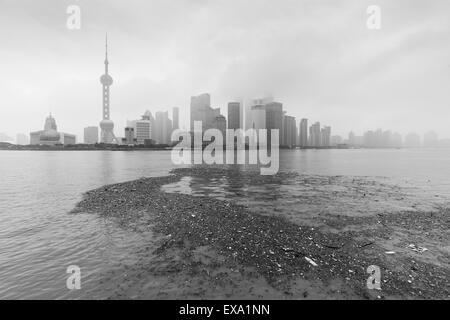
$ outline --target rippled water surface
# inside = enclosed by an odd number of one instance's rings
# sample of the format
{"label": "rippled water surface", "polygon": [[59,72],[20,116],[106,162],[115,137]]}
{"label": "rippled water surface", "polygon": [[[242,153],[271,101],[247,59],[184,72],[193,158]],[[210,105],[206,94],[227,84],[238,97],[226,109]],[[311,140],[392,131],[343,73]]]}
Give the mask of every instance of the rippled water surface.
{"label": "rippled water surface", "polygon": [[[109,294],[107,286],[103,287],[100,283],[114,282],[114,278],[105,278],[106,274],[134,263],[140,244],[153,236],[147,233],[137,233],[120,228],[115,223],[92,214],[68,214],[81,197],[83,192],[107,184],[125,181],[143,177],[166,175],[173,167],[169,151],[148,151],[130,152],[108,151],[0,151],[0,298],[107,298]],[[281,150],[280,155],[280,172],[298,172],[279,184],[248,185],[239,180],[239,176],[225,174],[220,177],[185,177],[179,183],[166,187],[167,191],[234,199],[264,213],[275,213],[305,219],[313,217],[308,213],[334,214],[338,208],[343,211],[363,214],[369,210],[398,210],[413,208],[426,209],[448,204],[450,199],[450,149],[424,149],[415,150]],[[74,263],[82,268],[82,290],[70,291],[66,289],[66,268]],[[365,192],[370,193],[378,200],[367,203]],[[397,185],[402,187],[401,192],[396,189]],[[251,170],[250,166],[240,170]]]}

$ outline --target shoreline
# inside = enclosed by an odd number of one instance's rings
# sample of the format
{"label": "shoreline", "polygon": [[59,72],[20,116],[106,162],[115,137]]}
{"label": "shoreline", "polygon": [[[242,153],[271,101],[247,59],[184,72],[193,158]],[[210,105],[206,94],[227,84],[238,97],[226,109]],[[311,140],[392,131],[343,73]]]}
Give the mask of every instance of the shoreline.
{"label": "shoreline", "polygon": [[[379,215],[372,217],[347,217],[328,220],[329,226],[342,230],[337,232],[293,222],[282,216],[258,214],[232,201],[219,200],[211,197],[165,192],[161,187],[178,181],[187,176],[215,176],[221,169],[186,168],[172,170],[171,175],[157,178],[147,178],[106,186],[87,192],[73,211],[95,213],[105,217],[116,219],[121,227],[135,230],[150,229],[156,236],[154,243],[142,245],[146,248],[142,264],[136,264],[124,287],[114,294],[111,298],[202,299],[226,298],[237,299],[450,299],[450,271],[446,256],[443,263],[426,261],[430,258],[411,250],[387,255],[386,242],[393,241],[392,236],[402,228],[409,231],[428,232],[431,237],[442,235],[437,241],[444,246],[448,239],[449,209],[444,209],[439,213],[407,212]],[[368,275],[367,268],[371,265],[378,265],[382,271],[381,290],[369,290],[366,286]],[[261,177],[248,173],[238,172],[250,180],[278,183],[284,177]],[[344,229],[350,225],[360,227],[350,231]],[[152,280],[156,285],[148,287]]]}

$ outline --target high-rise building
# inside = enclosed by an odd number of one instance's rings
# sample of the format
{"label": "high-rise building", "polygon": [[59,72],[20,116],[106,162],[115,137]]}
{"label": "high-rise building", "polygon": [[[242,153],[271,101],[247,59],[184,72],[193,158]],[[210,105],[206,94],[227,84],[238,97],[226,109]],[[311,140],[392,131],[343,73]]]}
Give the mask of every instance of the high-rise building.
{"label": "high-rise building", "polygon": [[323,147],[328,147],[330,146],[331,136],[331,127],[327,126],[325,126],[325,127],[321,129],[321,133],[320,140],[321,141],[320,146]]}
{"label": "high-rise building", "polygon": [[16,136],[16,144],[19,145],[27,145],[29,144],[29,140],[27,136],[28,135],[26,135],[22,133],[18,133]]}
{"label": "high-rise building", "polygon": [[174,107],[172,110],[172,129],[174,130],[179,129],[179,109],[178,107]]}
{"label": "high-rise building", "polygon": [[255,105],[251,107],[251,111],[250,116],[252,121],[251,126],[251,128],[257,130],[262,129],[266,129],[266,111],[264,105]]}
{"label": "high-rise building", "polygon": [[226,139],[226,135],[227,123],[226,118],[222,115],[218,115],[220,116],[216,116],[213,122],[213,127],[219,130],[222,134],[223,139]]}
{"label": "high-rise building", "polygon": [[87,144],[94,144],[98,143],[99,136],[98,127],[96,126],[92,126],[84,128],[84,143]]}
{"label": "high-rise building", "polygon": [[243,122],[245,122],[245,128],[246,130],[250,128],[252,128],[252,107],[255,106],[261,105],[265,105],[274,101],[275,100],[271,97],[266,97],[264,98],[252,99],[246,102],[244,110],[245,115],[244,116],[245,118]]}
{"label": "high-rise building", "polygon": [[321,131],[320,122],[317,122],[310,126],[309,141],[309,145],[312,147],[320,147],[321,145]]}
{"label": "high-rise building", "polygon": [[228,104],[228,129],[238,129],[242,128],[241,125],[241,118],[240,120],[241,114],[241,104],[238,102],[231,102],[229,103]]}
{"label": "high-rise building", "polygon": [[287,147],[291,148],[295,146],[296,144],[296,135],[297,137],[296,128],[295,117],[286,115],[283,115],[283,123],[282,128],[283,126],[282,134],[281,145]]}
{"label": "high-rise building", "polygon": [[271,142],[271,129],[278,129],[279,135],[279,140],[278,142],[280,146],[281,144],[282,133],[283,125],[283,110],[282,103],[276,102],[271,102],[264,104],[266,112],[266,127],[268,131],[268,144],[272,143]]}
{"label": "high-rise building", "polygon": [[142,119],[140,120],[136,120],[135,122],[135,126],[133,132],[136,138],[136,143],[139,144],[144,144],[145,140],[147,139],[151,139],[151,133],[152,129],[151,125],[151,121],[146,119]]}
{"label": "high-rise building", "polygon": [[300,121],[300,128],[299,132],[300,138],[300,147],[307,147],[308,145],[308,119],[304,118]]}
{"label": "high-rise building", "polygon": [[135,136],[135,129],[132,127],[125,127],[125,137],[122,139],[124,144],[129,145],[134,145],[136,141]]}
{"label": "high-rise building", "polygon": [[194,131],[194,121],[202,121],[202,131],[205,131],[209,127],[208,120],[212,118],[209,114],[212,112],[210,100],[210,95],[206,93],[200,95],[191,97],[190,112],[190,125],[191,131]]}
{"label": "high-rise building", "polygon": [[110,86],[112,85],[113,81],[112,77],[109,75],[108,70],[109,63],[108,58],[108,43],[106,37],[105,48],[105,59],[104,63],[105,67],[105,73],[101,76],[100,81],[102,85],[102,101],[103,99],[102,110],[103,118],[100,123],[101,133],[101,143],[118,143],[118,141],[114,134],[114,124],[110,117]]}
{"label": "high-rise building", "polygon": [[154,131],[155,133],[153,138],[157,143],[162,144],[168,144],[172,141],[170,141],[172,132],[172,122],[169,118],[168,115],[168,111],[162,112],[163,111],[158,111],[155,115],[155,129]]}

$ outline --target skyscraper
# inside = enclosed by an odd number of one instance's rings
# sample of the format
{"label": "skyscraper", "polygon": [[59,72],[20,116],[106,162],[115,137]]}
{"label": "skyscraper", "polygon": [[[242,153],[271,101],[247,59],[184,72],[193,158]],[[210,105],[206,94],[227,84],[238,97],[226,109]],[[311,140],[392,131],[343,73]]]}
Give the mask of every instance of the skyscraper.
{"label": "skyscraper", "polygon": [[210,94],[203,94],[191,97],[190,114],[190,123],[191,131],[194,131],[194,121],[202,121],[202,132],[206,131],[207,129],[214,128],[215,118],[220,115],[220,108],[211,108],[210,98]]}
{"label": "skyscraper", "polygon": [[241,106],[239,102],[231,102],[229,103],[228,104],[228,128],[231,129],[237,129],[241,128],[241,118],[240,120],[241,112]]}
{"label": "skyscraper", "polygon": [[114,124],[112,120],[110,120],[110,86],[112,85],[113,81],[112,77],[109,75],[108,70],[109,61],[108,60],[108,47],[107,38],[106,36],[105,49],[105,59],[104,63],[105,67],[105,73],[101,76],[100,81],[102,85],[102,95],[103,101],[102,110],[103,118],[100,123],[101,133],[101,143],[118,143],[113,131],[114,129]]}
{"label": "skyscraper", "polygon": [[300,130],[299,134],[300,136],[300,147],[307,147],[308,145],[308,119],[304,118],[300,121]]}
{"label": "skyscraper", "polygon": [[322,147],[329,147],[331,142],[331,127],[329,126],[325,126],[321,131],[320,142],[321,140],[320,145]]}
{"label": "skyscraper", "polygon": [[168,111],[162,112],[163,111],[158,111],[155,115],[155,130],[154,138],[152,138],[160,144],[168,144],[172,141],[170,141],[172,132],[172,122],[169,118],[168,115]]}
{"label": "skyscraper", "polygon": [[317,122],[310,126],[309,143],[309,145],[312,147],[320,147],[321,145],[321,133],[320,122]]}
{"label": "skyscraper", "polygon": [[174,107],[172,110],[172,129],[174,130],[179,129],[179,109],[178,107]]}
{"label": "skyscraper", "polygon": [[152,128],[151,123],[150,117],[147,117],[144,115],[141,120],[137,120],[134,122],[135,126],[135,128],[133,134],[135,135],[137,144],[144,144],[145,140],[150,139],[151,139]]}
{"label": "skyscraper", "polygon": [[296,130],[295,117],[286,115],[283,115],[283,124],[282,141],[282,145],[290,148],[294,147],[296,143],[296,137],[297,135]]}
{"label": "skyscraper", "polygon": [[278,140],[279,145],[281,145],[283,117],[283,112],[282,103],[276,102],[270,102],[265,104],[266,116],[266,127],[268,131],[268,144],[272,143],[271,142],[271,129],[278,129],[279,135],[279,142]]}
{"label": "skyscraper", "polygon": [[98,143],[98,127],[94,126],[92,126],[84,128],[84,143],[87,144],[93,144]]}

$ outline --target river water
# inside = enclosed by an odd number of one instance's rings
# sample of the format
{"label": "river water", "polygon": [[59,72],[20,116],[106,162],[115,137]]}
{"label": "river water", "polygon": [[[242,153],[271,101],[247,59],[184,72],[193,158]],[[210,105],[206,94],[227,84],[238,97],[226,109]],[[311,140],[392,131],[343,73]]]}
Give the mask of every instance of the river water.
{"label": "river water", "polygon": [[[52,299],[107,298],[110,294],[108,287],[99,284],[120,280],[104,276],[110,272],[133,264],[137,258],[133,253],[138,251],[139,245],[153,235],[143,233],[137,233],[118,227],[115,222],[92,214],[69,214],[85,191],[109,184],[146,177],[167,175],[174,167],[169,151],[138,151],[134,152],[104,151],[0,151],[0,299]],[[392,193],[386,192],[377,206],[386,209],[385,204],[393,202],[391,207],[412,208],[425,203],[425,208],[441,205],[447,205],[450,201],[450,149],[406,149],[372,150],[361,149],[357,150],[280,150],[280,172],[294,172],[311,177],[334,177],[333,193],[342,186],[355,181],[354,177],[376,181],[382,184],[403,186],[410,196],[407,200],[391,199]],[[304,191],[304,180],[298,176],[286,183],[287,187],[277,196],[273,196],[273,186],[257,186],[258,197],[251,195],[257,208],[270,214],[276,201],[281,202],[276,211],[280,215],[297,215],[297,219],[309,218],[299,214],[311,211],[323,210],[324,204],[303,206],[297,200]],[[188,180],[181,182],[187,184],[191,193],[207,194],[216,192],[220,196],[220,190],[224,188],[224,181]],[[68,290],[66,286],[67,268],[70,264],[80,266],[82,274],[82,290]],[[355,201],[349,208],[344,206],[351,201],[344,190],[336,207],[362,212],[367,210],[367,203]],[[176,190],[177,186],[169,186],[167,191]],[[313,188],[318,194],[324,190]],[[374,191],[384,192],[382,188]],[[249,197],[244,195],[239,200]]]}

